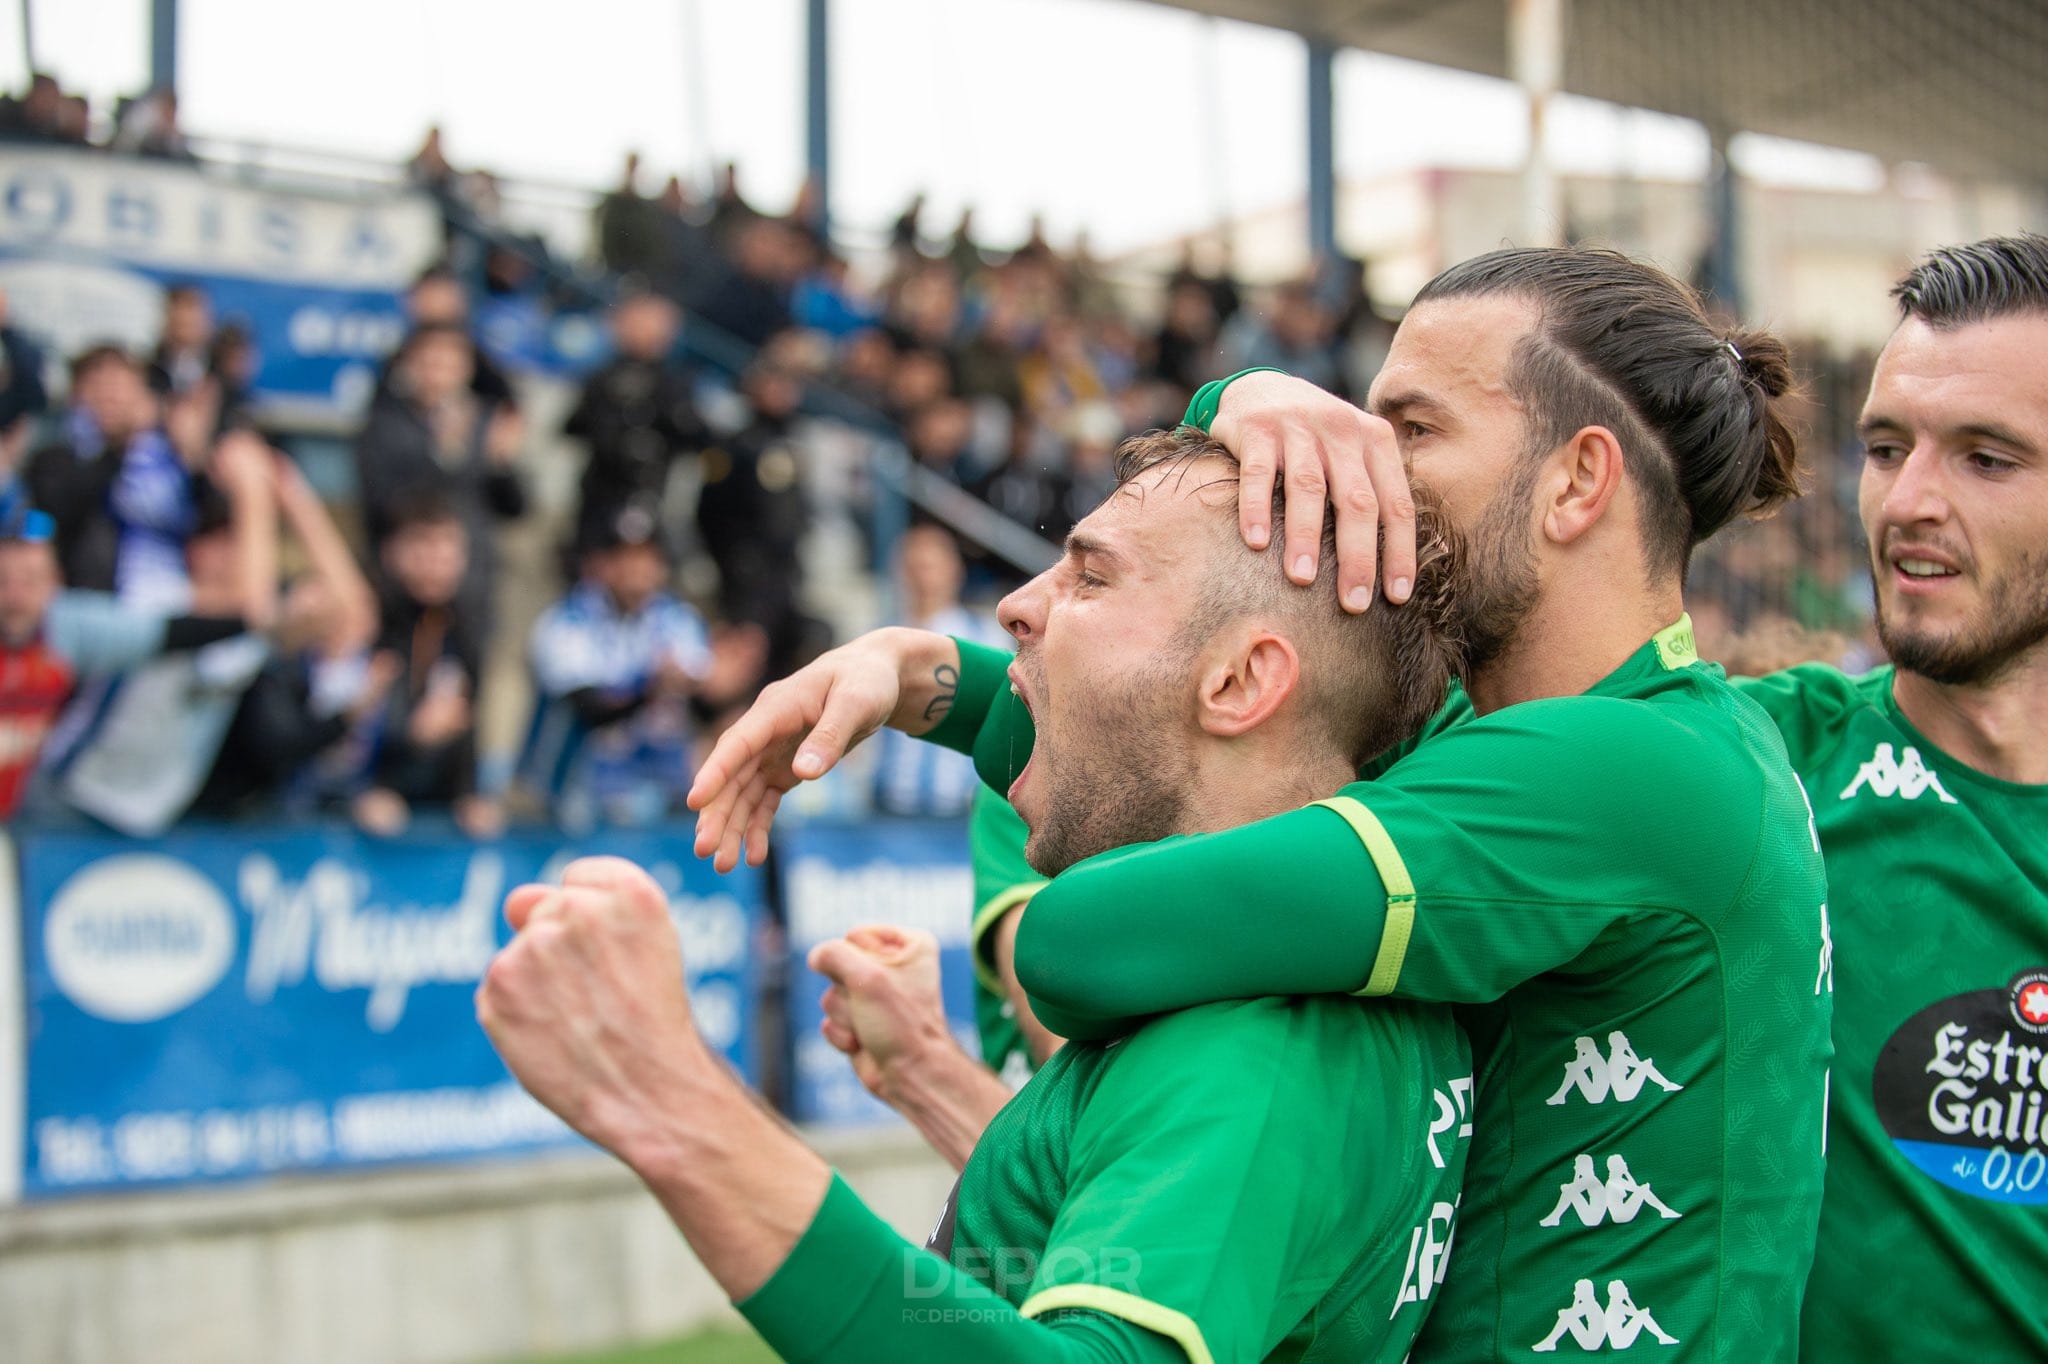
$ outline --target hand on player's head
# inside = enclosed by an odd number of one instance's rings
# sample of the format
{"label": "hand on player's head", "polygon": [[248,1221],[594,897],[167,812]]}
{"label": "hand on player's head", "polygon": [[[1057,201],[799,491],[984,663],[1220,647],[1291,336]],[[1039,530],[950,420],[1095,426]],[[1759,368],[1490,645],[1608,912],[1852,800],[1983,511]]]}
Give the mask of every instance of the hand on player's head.
{"label": "hand on player's head", "polygon": [[[1395,604],[1407,600],[1414,577],[1416,556],[1413,500],[1397,441],[1389,424],[1301,379],[1276,373],[1253,373],[1227,386],[1210,433],[1236,456],[1240,465],[1239,500],[1240,529],[1248,546],[1263,550],[1271,541],[1272,502],[1277,479],[1285,488],[1284,561],[1287,576],[1298,584],[1314,584],[1320,560],[1326,506],[1335,518],[1340,600],[1348,611],[1363,612],[1371,602],[1380,570],[1385,570],[1385,597]],[[1378,562],[1384,532],[1384,564]]]}

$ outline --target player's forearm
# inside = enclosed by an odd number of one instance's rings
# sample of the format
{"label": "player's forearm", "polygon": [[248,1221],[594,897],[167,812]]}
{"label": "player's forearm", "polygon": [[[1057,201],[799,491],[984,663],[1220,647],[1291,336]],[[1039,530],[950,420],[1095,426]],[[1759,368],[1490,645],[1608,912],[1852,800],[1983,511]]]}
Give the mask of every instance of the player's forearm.
{"label": "player's forearm", "polygon": [[1069,1038],[1100,1039],[1126,1033],[1145,1017],[1209,1002],[1290,994],[1350,993],[1367,986],[1386,927],[1385,894],[1373,864],[1341,817],[1312,806],[1234,829],[1125,848],[1076,865],[1038,891],[1018,929],[1015,969],[1045,1027]]}
{"label": "player's forearm", "polygon": [[[892,656],[898,671],[899,701],[886,724],[911,735],[939,738],[933,731],[965,723],[964,719],[948,719],[961,701],[961,648],[952,638],[935,632],[905,627],[894,627],[875,632],[869,639]],[[968,697],[969,706],[980,704],[974,695]]]}
{"label": "player's forearm", "polygon": [[902,1059],[882,1075],[879,1096],[907,1119],[954,1170],[962,1170],[988,1124],[1012,1096],[1010,1089],[985,1066],[970,1057],[948,1037],[944,1044]]}
{"label": "player's forearm", "polygon": [[625,1115],[616,1123],[622,1136],[606,1143],[641,1177],[721,1287],[735,1300],[753,1293],[775,1273],[815,1217],[832,1177],[828,1165],[750,1097],[728,1072],[705,1052],[680,1067],[675,1087],[659,1112]]}
{"label": "player's forearm", "polygon": [[736,1306],[782,1359],[800,1364],[955,1364],[964,1359],[999,1364],[1164,1364],[1186,1357],[1167,1339],[1119,1319],[1086,1312],[1067,1312],[1050,1325],[1028,1319],[972,1276],[932,1253],[913,1247],[872,1214],[841,1181],[832,1181],[813,1220],[776,1274]]}

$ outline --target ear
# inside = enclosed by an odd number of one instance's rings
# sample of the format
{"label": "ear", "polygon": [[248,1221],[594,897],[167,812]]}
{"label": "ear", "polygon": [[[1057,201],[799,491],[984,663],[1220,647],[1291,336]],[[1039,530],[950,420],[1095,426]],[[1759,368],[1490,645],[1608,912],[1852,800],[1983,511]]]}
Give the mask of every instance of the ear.
{"label": "ear", "polygon": [[1240,737],[1267,723],[1300,685],[1300,661],[1293,644],[1284,637],[1266,630],[1256,630],[1213,659],[1201,674],[1197,698],[1198,722],[1205,733],[1220,738]]}
{"label": "ear", "polygon": [[1624,479],[1624,463],[1620,444],[1611,431],[1598,425],[1582,428],[1553,454],[1554,478],[1549,499],[1543,508],[1542,530],[1547,539],[1561,545],[1573,543],[1601,521]]}

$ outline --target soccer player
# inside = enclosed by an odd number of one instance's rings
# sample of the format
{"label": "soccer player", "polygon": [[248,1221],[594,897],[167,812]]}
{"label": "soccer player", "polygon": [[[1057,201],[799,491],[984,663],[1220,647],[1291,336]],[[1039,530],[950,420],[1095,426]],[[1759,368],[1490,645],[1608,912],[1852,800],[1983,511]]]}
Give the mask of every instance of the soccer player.
{"label": "soccer player", "polygon": [[[510,1067],[540,1100],[640,1173],[741,1310],[786,1359],[844,1364],[958,1361],[1402,1360],[1435,1297],[1448,1256],[1464,1144],[1430,1132],[1439,1096],[1470,1090],[1469,1054],[1447,1009],[1412,1003],[1368,1007],[1341,997],[1220,1003],[1153,1020],[1116,1045],[1068,1043],[983,1133],[926,1253],[900,1241],[718,1065],[690,1024],[676,937],[654,882],[627,863],[594,858],[571,865],[561,887],[522,887],[506,903],[516,933],[479,990],[479,1016]],[[1075,531],[1062,562],[1007,599],[1003,614],[1021,643],[1016,675],[1045,723],[1030,782],[1018,794],[1033,864],[1044,873],[1124,845],[1243,824],[1339,787],[1364,758],[1413,733],[1438,706],[1462,657],[1450,604],[1448,544],[1429,537],[1411,604],[1348,618],[1333,593],[1294,591],[1273,560],[1237,542],[1234,464],[1200,434],[1183,430],[1130,448],[1117,491]],[[936,691],[906,702],[933,714]]]}
{"label": "soccer player", "polygon": [[[1472,545],[1474,670],[1467,703],[1446,708],[1413,749],[1331,799],[1238,829],[1133,848],[1075,865],[1035,895],[1017,936],[1018,972],[1051,1030],[1077,1039],[1114,1036],[1148,1015],[1212,1000],[1337,992],[1459,1003],[1480,1067],[1478,1095],[1440,1095],[1432,1134],[1472,1133],[1455,1265],[1417,1358],[1483,1361],[1527,1355],[1572,1311],[1584,1347],[1622,1349],[1667,1335],[1692,1358],[1790,1358],[1819,1216],[1830,997],[1822,977],[1824,878],[1807,806],[1770,718],[1695,654],[1680,591],[1690,549],[1739,515],[1767,509],[1795,491],[1793,443],[1774,406],[1789,384],[1784,348],[1767,334],[1718,334],[1684,286],[1651,268],[1603,251],[1509,250],[1456,265],[1420,292],[1372,392],[1377,418],[1349,408],[1332,449],[1370,448],[1407,493],[1401,463],[1437,490]],[[998,692],[997,657],[946,642],[870,636],[770,690],[699,771],[699,851],[758,856],[781,789],[820,772],[881,721],[925,727],[898,699],[950,680],[956,697],[939,739],[957,736],[963,709],[985,716],[977,756],[998,783],[1029,757],[1012,798],[1038,781],[1030,716]],[[1290,408],[1328,398],[1301,382],[1260,375],[1235,413],[1226,389],[1216,428],[1269,487],[1281,437],[1311,430]],[[1545,1224],[1583,1156],[1616,1157],[1679,1216]],[[1326,476],[1288,462],[1286,561],[1297,581],[1318,574],[1294,527],[1296,501],[1321,499]],[[1335,541],[1356,547],[1361,499],[1354,479]],[[1389,535],[1387,594],[1403,594],[1407,551]],[[1582,1312],[1580,1281],[1609,1282],[1607,1310]],[[1130,750],[1134,797],[1157,761]],[[1211,392],[1190,418],[1219,413]]]}
{"label": "soccer player", "polygon": [[[1807,1360],[2048,1359],[2048,370],[2048,238],[2024,235],[1936,250],[1896,287],[1902,321],[1879,357],[1860,423],[1866,452],[1859,501],[1875,579],[1880,636],[1892,663],[1856,679],[1815,663],[1741,685],[1775,717],[1812,799],[1828,872],[1833,952],[1818,971],[1837,991],[1827,1186],[1817,1258],[1805,1302],[1802,1353]],[[1884,1292],[1873,1292],[1872,1267],[1882,1265]]]}

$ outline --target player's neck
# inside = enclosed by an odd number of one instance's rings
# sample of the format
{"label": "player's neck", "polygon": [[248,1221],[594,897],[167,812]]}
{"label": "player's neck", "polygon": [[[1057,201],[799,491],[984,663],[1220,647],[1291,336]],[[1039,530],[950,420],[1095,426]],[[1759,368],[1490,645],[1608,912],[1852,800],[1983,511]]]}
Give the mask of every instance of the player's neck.
{"label": "player's neck", "polygon": [[1334,795],[1343,786],[1357,779],[1357,774],[1348,761],[1334,753],[1304,760],[1300,749],[1274,735],[1263,742],[1238,741],[1210,746],[1198,756],[1196,772],[1177,834],[1209,833],[1252,823]]}
{"label": "player's neck", "polygon": [[1626,590],[1587,590],[1587,584],[1561,584],[1544,592],[1499,655],[1474,673],[1467,691],[1477,712],[1482,714],[1524,701],[1583,694],[1617,669],[1653,636],[1675,623],[1684,610],[1676,582],[1667,587],[1633,586]]}
{"label": "player's neck", "polygon": [[2048,736],[2044,736],[2043,722],[2048,719],[2048,647],[2036,647],[2035,655],[1987,687],[1945,685],[1901,668],[1894,677],[1893,695],[1906,719],[1949,757],[1996,779],[2023,785],[2048,785]]}

